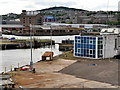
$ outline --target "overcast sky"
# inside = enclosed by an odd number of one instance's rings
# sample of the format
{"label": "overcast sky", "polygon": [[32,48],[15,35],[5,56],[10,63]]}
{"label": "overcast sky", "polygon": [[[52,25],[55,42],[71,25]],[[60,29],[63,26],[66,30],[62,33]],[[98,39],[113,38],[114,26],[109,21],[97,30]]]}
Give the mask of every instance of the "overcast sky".
{"label": "overcast sky", "polygon": [[107,4],[108,6],[108,10],[117,11],[118,9],[118,1],[120,0],[0,0],[0,15],[10,13],[15,13],[19,14],[23,11],[21,10],[38,10],[47,8],[57,6],[64,6],[74,8],[89,10],[94,11],[104,10],[105,12],[107,9]]}

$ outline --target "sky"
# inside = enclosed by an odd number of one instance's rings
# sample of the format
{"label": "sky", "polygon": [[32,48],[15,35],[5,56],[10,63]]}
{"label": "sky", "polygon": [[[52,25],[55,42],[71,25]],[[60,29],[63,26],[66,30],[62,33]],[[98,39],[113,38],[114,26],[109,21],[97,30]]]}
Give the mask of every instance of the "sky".
{"label": "sky", "polygon": [[[120,0],[0,0],[0,15],[11,13],[15,13],[19,14],[23,11],[21,10],[28,10],[26,11],[35,10],[39,10],[51,7],[58,6],[56,7],[60,6],[63,6],[73,8],[88,10],[93,11],[101,11],[99,10],[108,11],[106,10],[111,11],[117,11],[118,9],[118,3]],[[108,5],[108,10],[107,8]]]}

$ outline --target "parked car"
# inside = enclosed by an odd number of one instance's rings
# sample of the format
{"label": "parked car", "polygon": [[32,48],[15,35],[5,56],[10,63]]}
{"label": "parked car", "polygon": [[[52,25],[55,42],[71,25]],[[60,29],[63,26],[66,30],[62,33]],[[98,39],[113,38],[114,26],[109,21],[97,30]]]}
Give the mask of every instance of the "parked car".
{"label": "parked car", "polygon": [[116,59],[120,59],[120,55],[115,55],[114,58]]}

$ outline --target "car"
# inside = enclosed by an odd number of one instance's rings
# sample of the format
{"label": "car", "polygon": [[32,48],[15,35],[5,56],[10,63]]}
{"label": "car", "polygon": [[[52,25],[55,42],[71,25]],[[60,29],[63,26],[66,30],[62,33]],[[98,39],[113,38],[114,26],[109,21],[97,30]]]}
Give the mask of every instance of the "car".
{"label": "car", "polygon": [[29,67],[25,66],[26,67],[23,67],[22,66],[21,71],[25,71],[29,69]]}
{"label": "car", "polygon": [[120,59],[120,55],[115,55],[114,58],[116,59]]}

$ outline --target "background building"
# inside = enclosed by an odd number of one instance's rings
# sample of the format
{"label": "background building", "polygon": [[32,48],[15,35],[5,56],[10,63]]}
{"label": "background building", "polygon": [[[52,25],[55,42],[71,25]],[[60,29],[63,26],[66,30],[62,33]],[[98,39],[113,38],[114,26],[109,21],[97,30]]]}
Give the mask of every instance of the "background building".
{"label": "background building", "polygon": [[56,21],[55,17],[45,17],[44,20],[44,22],[55,22]]}
{"label": "background building", "polygon": [[21,25],[28,26],[31,24],[34,25],[42,25],[43,24],[42,15],[41,17],[40,13],[32,11],[29,11],[23,10],[21,14],[20,20],[21,24]]}

